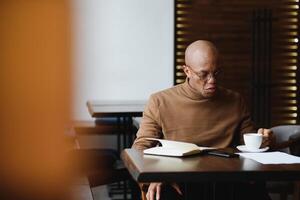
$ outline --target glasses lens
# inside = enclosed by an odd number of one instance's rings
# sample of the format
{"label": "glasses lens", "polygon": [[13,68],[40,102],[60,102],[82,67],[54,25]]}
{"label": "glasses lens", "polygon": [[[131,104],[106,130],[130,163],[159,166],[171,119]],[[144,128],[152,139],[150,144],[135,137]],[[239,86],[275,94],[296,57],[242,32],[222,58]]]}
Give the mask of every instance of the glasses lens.
{"label": "glasses lens", "polygon": [[212,78],[217,79],[220,77],[221,73],[221,71],[219,70],[213,73],[203,73],[201,76],[200,73],[198,77],[202,80],[208,80]]}

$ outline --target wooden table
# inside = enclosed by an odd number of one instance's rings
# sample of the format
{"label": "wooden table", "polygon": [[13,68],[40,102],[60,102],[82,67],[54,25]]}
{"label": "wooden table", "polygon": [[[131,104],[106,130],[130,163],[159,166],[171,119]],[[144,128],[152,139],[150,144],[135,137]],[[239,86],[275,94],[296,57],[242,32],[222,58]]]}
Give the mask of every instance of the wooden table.
{"label": "wooden table", "polygon": [[122,153],[122,158],[126,166],[133,177],[136,181],[141,182],[175,181],[189,182],[208,181],[242,181],[247,180],[251,181],[256,180],[260,180],[264,181],[269,180],[300,180],[300,164],[267,165],[261,164],[253,160],[241,157],[237,158],[225,158],[208,155],[197,155],[183,158],[169,157],[149,155],[145,155],[141,152],[134,149],[125,149]]}
{"label": "wooden table", "polygon": [[120,101],[107,101],[91,100],[87,102],[87,104],[88,110],[92,117],[96,118],[103,117],[112,117],[117,116],[115,117],[124,116],[137,117],[142,116],[143,111],[146,103],[147,102],[142,100],[140,101],[132,101],[128,100]]}
{"label": "wooden table", "polygon": [[[88,110],[90,114],[95,120],[95,125],[99,127],[98,119],[101,123],[101,119],[108,118],[112,117],[117,119],[117,129],[120,131],[117,131],[117,140],[118,152],[120,153],[122,149],[131,146],[133,141],[135,137],[135,133],[133,127],[133,117],[141,117],[143,113],[146,102],[142,100],[140,101],[126,100],[128,101],[109,101],[91,100],[87,102]],[[124,199],[126,199],[126,181],[124,185],[125,194]],[[135,187],[130,186],[134,194]],[[121,135],[122,137],[122,143],[121,140]]]}
{"label": "wooden table", "polygon": [[97,120],[102,118],[109,117],[116,117],[118,121],[117,123],[120,130],[124,130],[123,139],[123,148],[121,145],[120,135],[118,133],[118,151],[124,148],[131,146],[134,138],[133,129],[133,117],[141,117],[146,103],[145,100],[136,101],[138,100],[110,101],[91,100],[87,102],[87,106],[90,114],[95,120],[97,125]]}
{"label": "wooden table", "polygon": [[122,153],[122,159],[125,165],[134,179],[139,182],[208,182],[231,181],[261,181],[282,180],[300,181],[300,164],[270,165],[264,165],[252,160],[241,157],[237,158],[225,158],[208,155],[195,155],[190,157],[180,158],[149,155],[145,155],[141,152],[134,149],[125,149]]}

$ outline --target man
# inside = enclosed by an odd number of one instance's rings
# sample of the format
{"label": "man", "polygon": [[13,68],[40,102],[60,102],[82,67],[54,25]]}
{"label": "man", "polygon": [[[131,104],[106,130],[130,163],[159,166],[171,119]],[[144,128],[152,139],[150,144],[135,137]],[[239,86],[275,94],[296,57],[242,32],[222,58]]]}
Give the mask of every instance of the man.
{"label": "man", "polygon": [[[221,68],[219,65],[219,55],[215,46],[209,41],[198,40],[189,45],[185,52],[185,65],[182,67],[187,77],[184,83],[151,95],[144,112],[140,127],[138,131],[136,140],[134,141],[133,148],[141,150],[154,146],[155,142],[144,139],[150,137],[161,138],[194,143],[200,146],[210,146],[219,148],[232,147],[242,142],[242,134],[256,131],[256,130],[250,118],[250,114],[242,97],[237,93],[219,86],[218,83],[218,78],[221,73]],[[163,183],[151,183],[148,189],[147,196],[147,200],[160,199]],[[273,139],[272,132],[268,129],[259,129],[259,133],[263,134],[264,138],[263,142],[263,146],[272,145]],[[170,185],[178,194],[182,194],[180,187],[175,182]]]}

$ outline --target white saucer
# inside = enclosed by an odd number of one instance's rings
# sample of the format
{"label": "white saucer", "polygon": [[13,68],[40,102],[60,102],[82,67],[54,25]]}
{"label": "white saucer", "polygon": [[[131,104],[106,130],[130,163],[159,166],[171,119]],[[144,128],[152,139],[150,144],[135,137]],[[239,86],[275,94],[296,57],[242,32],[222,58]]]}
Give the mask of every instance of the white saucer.
{"label": "white saucer", "polygon": [[270,147],[266,147],[255,150],[251,150],[247,149],[245,145],[240,145],[236,147],[237,149],[243,152],[250,152],[255,153],[267,151],[269,148]]}

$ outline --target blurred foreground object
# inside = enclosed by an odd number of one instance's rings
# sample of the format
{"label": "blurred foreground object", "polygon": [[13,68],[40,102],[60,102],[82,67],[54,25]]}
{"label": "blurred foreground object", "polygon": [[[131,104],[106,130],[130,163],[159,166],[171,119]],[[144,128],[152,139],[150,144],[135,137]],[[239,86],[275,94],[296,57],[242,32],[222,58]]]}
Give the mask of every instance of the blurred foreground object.
{"label": "blurred foreground object", "polygon": [[1,162],[0,166],[1,188],[1,199],[68,199],[66,195],[67,187],[71,173],[68,169],[68,159],[66,155],[67,146],[64,139],[65,128],[70,116],[70,34],[69,3],[65,0],[1,0],[0,5],[0,104],[0,121],[1,133],[0,148]]}

